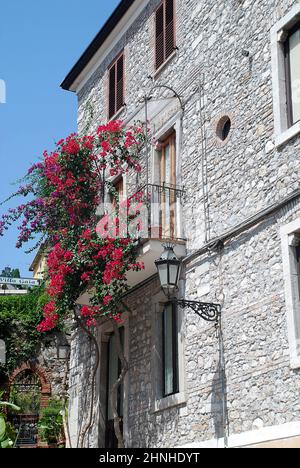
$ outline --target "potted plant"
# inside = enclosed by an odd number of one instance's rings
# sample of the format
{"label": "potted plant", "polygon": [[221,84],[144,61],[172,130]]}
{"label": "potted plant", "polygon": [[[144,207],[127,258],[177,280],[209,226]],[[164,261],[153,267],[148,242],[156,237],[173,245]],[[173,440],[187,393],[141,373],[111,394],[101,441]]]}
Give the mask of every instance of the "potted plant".
{"label": "potted plant", "polygon": [[38,425],[38,432],[39,436],[42,441],[47,442],[48,446],[53,447],[57,447],[58,443],[61,447],[62,443],[63,425],[63,406],[60,400],[52,398],[49,402],[48,407],[42,409],[40,415],[40,419]]}

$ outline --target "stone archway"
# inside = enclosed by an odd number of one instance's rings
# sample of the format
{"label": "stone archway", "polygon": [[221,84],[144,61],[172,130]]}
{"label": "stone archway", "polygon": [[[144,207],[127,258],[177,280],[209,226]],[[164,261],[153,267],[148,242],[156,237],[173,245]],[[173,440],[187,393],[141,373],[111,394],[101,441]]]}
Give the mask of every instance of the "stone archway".
{"label": "stone archway", "polygon": [[26,362],[16,369],[12,373],[9,378],[9,387],[8,389],[9,393],[14,382],[17,378],[19,374],[27,370],[38,376],[40,380],[41,384],[41,408],[48,407],[49,399],[51,395],[51,386],[49,382],[45,371],[41,367],[34,363]]}
{"label": "stone archway", "polygon": [[51,393],[51,387],[48,381],[46,372],[39,366],[35,363],[31,362],[25,362],[10,375],[9,382],[9,386],[8,390],[10,395],[14,394],[16,404],[22,408],[21,412],[9,414],[9,419],[18,434],[16,444],[20,448],[35,448],[47,445],[40,441],[38,431],[38,423],[40,415],[40,410],[48,406]]}

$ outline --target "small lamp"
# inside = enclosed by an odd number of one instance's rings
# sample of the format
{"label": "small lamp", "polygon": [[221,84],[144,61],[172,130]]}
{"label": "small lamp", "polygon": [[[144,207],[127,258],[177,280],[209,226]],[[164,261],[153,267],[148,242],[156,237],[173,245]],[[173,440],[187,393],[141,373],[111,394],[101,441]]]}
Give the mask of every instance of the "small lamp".
{"label": "small lamp", "polygon": [[177,257],[174,251],[174,245],[170,243],[165,243],[167,244],[163,244],[164,250],[159,259],[155,261],[159,276],[161,286],[165,294],[168,298],[172,297],[178,289],[178,283],[180,275],[181,269],[181,261]]}

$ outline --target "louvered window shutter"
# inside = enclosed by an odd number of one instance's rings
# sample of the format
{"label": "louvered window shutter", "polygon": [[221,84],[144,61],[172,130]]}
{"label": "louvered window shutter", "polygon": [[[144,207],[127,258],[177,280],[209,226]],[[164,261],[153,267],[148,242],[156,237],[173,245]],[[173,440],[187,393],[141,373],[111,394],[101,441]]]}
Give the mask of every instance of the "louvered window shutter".
{"label": "louvered window shutter", "polygon": [[156,69],[158,69],[171,54],[174,50],[175,44],[175,33],[174,10],[174,0],[165,0],[157,10],[156,13],[156,48],[155,61]]}
{"label": "louvered window shutter", "polygon": [[158,9],[156,12],[156,52],[155,56],[156,64],[156,69],[157,69],[163,64],[164,60],[164,4],[162,4]]}
{"label": "louvered window shutter", "polygon": [[124,55],[122,54],[114,63],[109,70],[109,119],[113,117],[116,112],[121,109],[124,104]]}
{"label": "louvered window shutter", "polygon": [[174,32],[174,0],[166,0],[165,5],[165,59],[166,59],[171,55],[174,50],[175,43]]}
{"label": "louvered window shutter", "polygon": [[111,118],[115,113],[116,90],[116,65],[113,65],[109,71],[109,118]]}
{"label": "louvered window shutter", "polygon": [[118,60],[116,66],[116,79],[117,83],[116,88],[116,112],[123,106],[124,102],[123,90],[124,86],[124,56],[122,55]]}

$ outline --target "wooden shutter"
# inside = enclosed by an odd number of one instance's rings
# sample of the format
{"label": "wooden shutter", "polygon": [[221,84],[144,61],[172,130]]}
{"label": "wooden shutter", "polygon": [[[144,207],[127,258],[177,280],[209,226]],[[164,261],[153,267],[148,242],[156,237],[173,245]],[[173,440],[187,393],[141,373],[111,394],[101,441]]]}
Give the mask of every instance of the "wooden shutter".
{"label": "wooden shutter", "polygon": [[156,52],[155,56],[156,64],[156,69],[157,69],[163,64],[164,60],[164,4],[162,4],[158,9],[156,12]]}
{"label": "wooden shutter", "polygon": [[110,70],[109,73],[109,118],[111,118],[115,113],[116,89],[116,65],[113,65]]}
{"label": "wooden shutter", "polygon": [[164,0],[156,12],[156,48],[155,61],[156,69],[158,69],[171,54],[174,50],[175,46],[175,33],[174,10],[174,0]]}
{"label": "wooden shutter", "polygon": [[122,54],[114,63],[109,70],[109,119],[113,117],[116,112],[121,109],[124,103],[124,55]]}
{"label": "wooden shutter", "polygon": [[166,59],[171,55],[174,50],[175,43],[174,30],[174,0],[166,0],[165,5],[165,59]]}
{"label": "wooden shutter", "polygon": [[122,54],[121,56],[118,60],[116,66],[116,112],[123,106],[124,102],[123,96],[124,80],[124,57]]}

